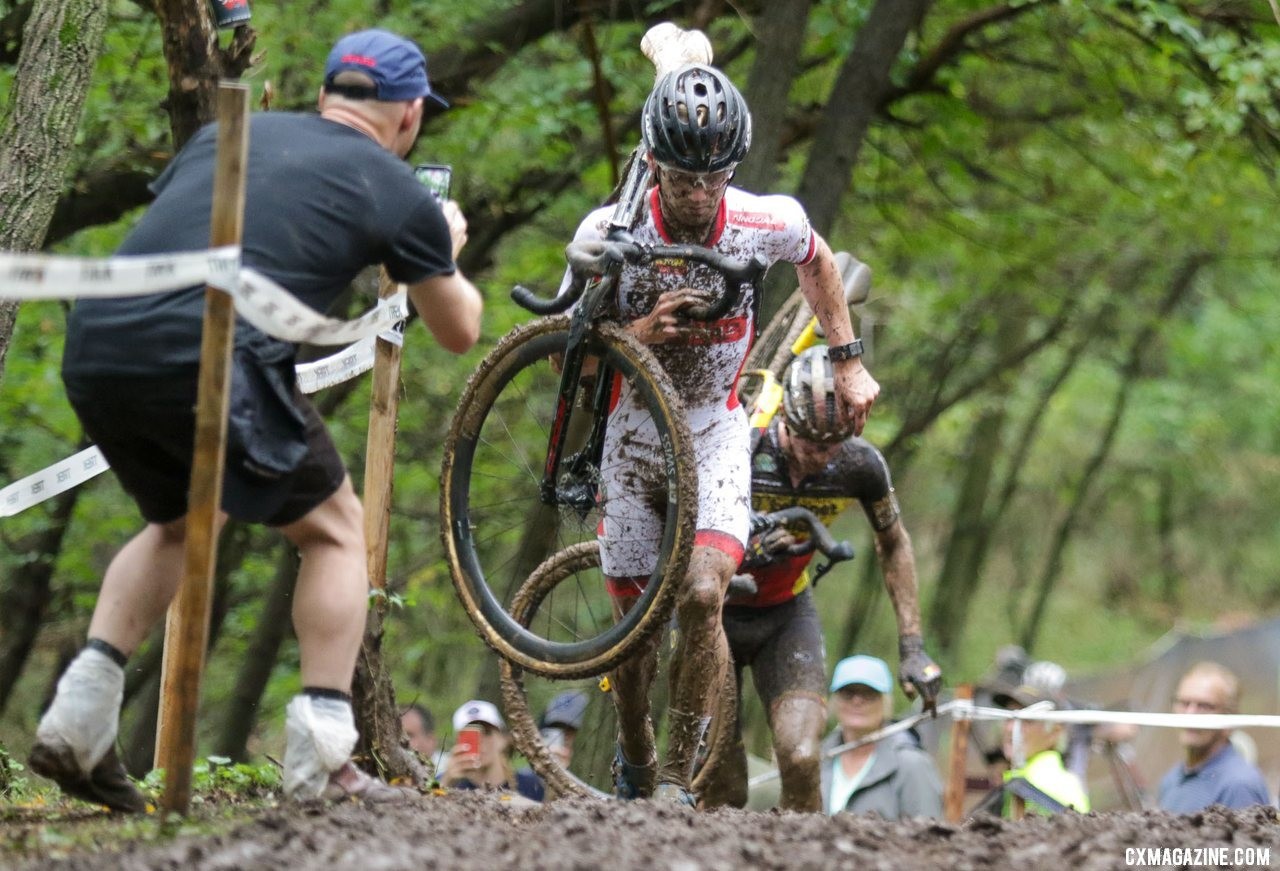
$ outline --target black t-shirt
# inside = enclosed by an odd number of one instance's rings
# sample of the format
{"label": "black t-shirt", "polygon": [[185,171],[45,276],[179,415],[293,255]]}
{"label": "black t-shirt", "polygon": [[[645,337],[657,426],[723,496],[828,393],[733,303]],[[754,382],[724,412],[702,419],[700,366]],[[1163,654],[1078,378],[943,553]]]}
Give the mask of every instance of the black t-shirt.
{"label": "black t-shirt", "polygon": [[[453,272],[451,237],[440,207],[405,162],[356,129],[313,115],[265,113],[251,116],[241,263],[261,272],[318,311],[324,313],[361,269],[384,263],[392,279],[406,284]],[[198,363],[203,309],[203,286],[174,292],[129,298],[81,300],[71,309],[62,370],[67,376],[147,376],[191,369]],[[216,143],[216,124],[202,128],[151,186],[156,199],[119,249],[119,254],[148,254],[208,249]],[[262,345],[263,336],[242,320],[237,322],[237,346]]]}

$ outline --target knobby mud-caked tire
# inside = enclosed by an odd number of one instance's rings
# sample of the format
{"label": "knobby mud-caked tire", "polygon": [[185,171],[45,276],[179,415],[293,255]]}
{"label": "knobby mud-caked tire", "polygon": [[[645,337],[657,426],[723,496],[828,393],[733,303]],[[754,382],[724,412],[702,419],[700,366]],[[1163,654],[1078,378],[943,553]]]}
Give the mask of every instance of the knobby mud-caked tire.
{"label": "knobby mud-caked tire", "polygon": [[[612,799],[610,767],[618,731],[612,684],[606,673],[569,680],[545,680],[505,660],[500,663],[503,707],[516,746],[556,796],[580,795]],[[585,542],[555,553],[536,569],[514,597],[512,614],[520,623],[536,620],[539,608],[562,587],[576,585],[578,576],[599,569],[599,548],[595,542]],[[717,706],[700,747],[693,783],[696,795],[732,745],[737,707],[736,684],[730,666],[723,676]],[[586,701],[581,728],[577,731],[572,762],[567,770],[551,752],[541,732],[541,717],[551,699],[568,690],[584,694]],[[664,720],[667,675],[674,627],[668,623],[658,643],[659,660],[652,701],[659,747],[665,739]]]}
{"label": "knobby mud-caked tire", "polygon": [[[593,614],[609,606],[603,581],[579,584],[577,598],[556,597],[564,613],[544,609],[544,620],[523,627],[512,615],[512,598],[547,555],[594,538],[609,495],[606,486],[576,508],[548,507],[541,498],[542,475],[558,400],[560,357],[568,341],[569,317],[563,315],[538,320],[514,329],[488,354],[467,383],[446,440],[441,478],[441,531],[446,557],[458,596],[482,639],[503,657],[536,674],[554,678],[571,678],[603,673],[666,623],[691,555],[697,517],[697,472],[683,408],[671,382],[649,350],[616,324],[594,324],[586,339],[588,352],[614,372],[616,384],[626,383],[654,421],[662,456],[653,459],[662,473],[657,490],[645,496],[663,518],[656,567],[635,607],[616,624],[596,621]],[[559,422],[567,433],[566,458],[579,448],[592,419],[590,386],[582,387]],[[604,470],[595,469],[597,483],[605,479]]]}

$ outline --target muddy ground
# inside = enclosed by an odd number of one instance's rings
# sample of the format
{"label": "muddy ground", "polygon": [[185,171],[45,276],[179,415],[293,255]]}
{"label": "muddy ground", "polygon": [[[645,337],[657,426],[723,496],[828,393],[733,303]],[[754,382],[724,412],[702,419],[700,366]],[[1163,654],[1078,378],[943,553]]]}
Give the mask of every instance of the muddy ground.
{"label": "muddy ground", "polygon": [[[264,811],[218,835],[182,836],[162,843],[135,841],[62,855],[56,847],[31,851],[36,820],[10,821],[0,826],[6,849],[0,853],[0,865],[8,867],[74,869],[358,869],[472,868],[570,871],[631,868],[712,871],[719,869],[986,869],[1104,869],[1136,867],[1127,848],[1225,848],[1226,864],[1207,867],[1280,867],[1280,823],[1273,809],[1233,812],[1214,809],[1197,815],[1175,816],[1155,812],[1074,816],[1007,822],[992,818],[955,825],[924,821],[890,823],[874,818],[721,811],[700,814],[645,802],[607,803],[582,799],[524,808],[480,794],[429,795],[413,806],[372,808],[353,803],[323,807],[282,806]],[[1218,856],[1190,853],[1162,855],[1150,867],[1204,867],[1193,863]],[[89,821],[63,822],[64,830]]]}

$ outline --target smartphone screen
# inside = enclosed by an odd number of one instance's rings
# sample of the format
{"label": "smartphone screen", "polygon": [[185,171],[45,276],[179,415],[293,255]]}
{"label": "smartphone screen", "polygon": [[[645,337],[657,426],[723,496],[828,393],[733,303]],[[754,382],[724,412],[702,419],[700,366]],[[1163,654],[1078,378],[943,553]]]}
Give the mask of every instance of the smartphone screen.
{"label": "smartphone screen", "polygon": [[414,167],[415,174],[418,179],[436,198],[442,204],[449,199],[450,184],[452,171],[450,165],[432,164],[420,164]]}
{"label": "smartphone screen", "polygon": [[470,727],[459,730],[455,746],[455,751],[461,755],[472,756],[478,756],[480,752],[480,743],[481,733],[479,729],[469,728]]}

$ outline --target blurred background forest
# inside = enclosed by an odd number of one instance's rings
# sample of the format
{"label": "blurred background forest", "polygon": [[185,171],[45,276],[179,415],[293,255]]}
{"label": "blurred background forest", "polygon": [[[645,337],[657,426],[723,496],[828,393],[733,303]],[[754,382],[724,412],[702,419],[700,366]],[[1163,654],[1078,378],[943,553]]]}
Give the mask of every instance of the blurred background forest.
{"label": "blurred background forest", "polygon": [[[411,3],[407,0],[255,2],[253,63],[245,73],[256,103],[270,87],[272,111],[312,111],[327,49],[340,33],[379,24],[414,36],[426,49],[432,81],[455,108],[429,123],[410,160],[453,164],[453,193],[472,223],[461,265],[487,293],[484,337],[474,351],[455,359],[412,326],[405,345],[389,567],[393,603],[384,646],[400,700],[423,702],[442,722],[467,697],[497,697],[497,668],[457,605],[441,556],[437,523],[439,447],[465,377],[502,333],[529,317],[506,297],[515,282],[550,290],[563,270],[562,249],[581,216],[607,195],[631,146],[653,69],[637,48],[647,26],[665,19],[704,29],[755,111],[756,145],[737,182],[751,190],[796,193],[834,250],[849,250],[874,268],[874,293],[857,314],[882,391],[866,433],[889,460],[919,566],[926,643],[952,683],[978,678],[1000,645],[1015,642],[1079,675],[1132,662],[1170,630],[1280,614],[1280,382],[1276,157],[1280,154],[1280,32],[1266,0],[845,0]],[[23,756],[58,668],[81,645],[104,564],[141,521],[109,474],[0,524],[0,744]],[[174,153],[158,0],[107,0],[105,30],[43,248],[61,253],[108,256],[146,200],[145,185]],[[297,688],[296,653],[287,618],[295,557],[272,532],[232,527],[222,545],[200,751],[240,758],[280,753],[283,705]],[[11,337],[0,329],[0,486],[45,467],[84,446],[58,377],[66,308],[56,302],[21,305]],[[896,661],[895,629],[865,522],[853,512],[835,530],[859,546],[857,561],[828,575],[817,590],[830,660],[858,650]],[[160,656],[155,640],[132,660],[121,737],[135,770],[150,767]],[[367,377],[318,396],[359,486],[369,402]],[[0,128],[45,123],[45,115],[16,117],[16,65],[32,3],[0,4]],[[15,176],[23,155],[0,152],[0,194]],[[789,291],[794,274],[785,269],[770,291],[773,305]],[[760,711],[752,711],[748,739],[761,749]],[[368,309],[372,298],[356,293],[350,311]]]}

